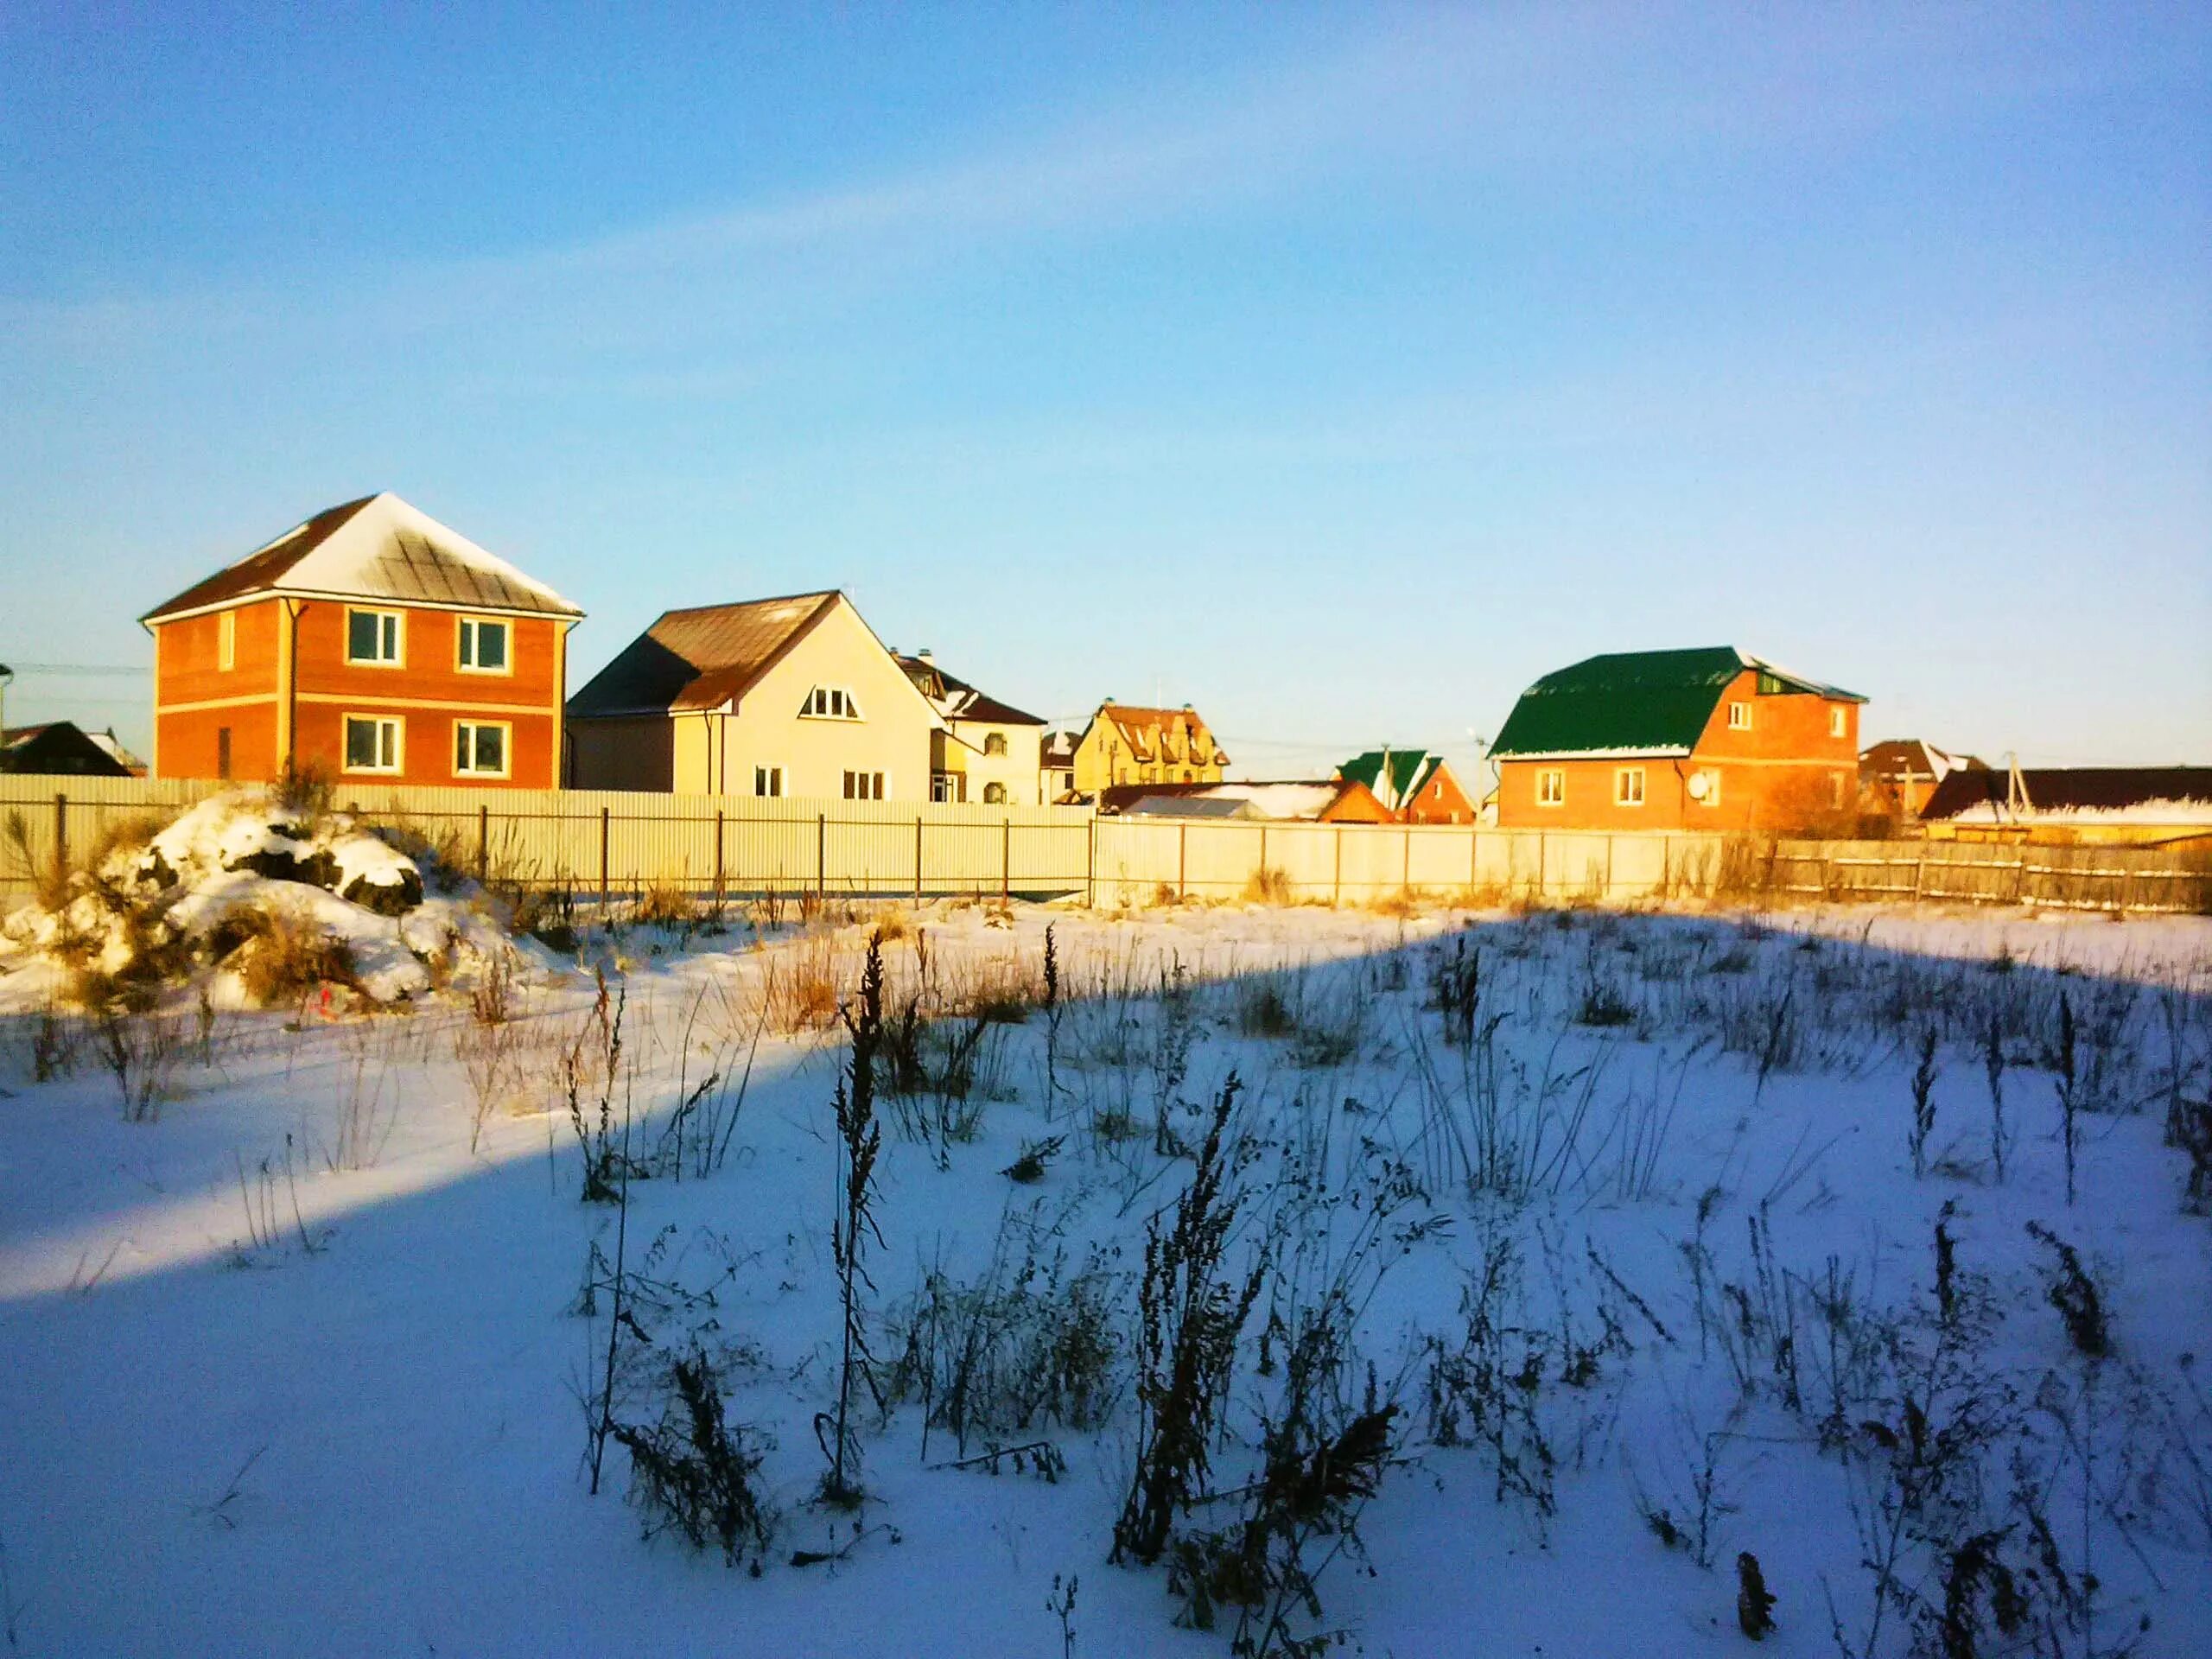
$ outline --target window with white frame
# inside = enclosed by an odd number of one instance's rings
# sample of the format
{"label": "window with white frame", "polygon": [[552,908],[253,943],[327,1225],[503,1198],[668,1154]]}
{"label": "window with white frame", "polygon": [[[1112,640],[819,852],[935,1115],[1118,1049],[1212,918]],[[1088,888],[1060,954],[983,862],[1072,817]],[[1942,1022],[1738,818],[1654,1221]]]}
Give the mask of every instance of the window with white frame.
{"label": "window with white frame", "polygon": [[497,674],[512,672],[511,625],[503,620],[462,617],[458,625],[457,662],[460,668],[467,671]]}
{"label": "window with white frame", "polygon": [[397,666],[404,664],[404,619],[401,612],[348,607],[346,659],[351,664]]}
{"label": "window with white frame", "polygon": [[964,773],[945,771],[937,771],[932,772],[931,798],[933,803],[941,804],[965,803],[966,798],[966,777]]}
{"label": "window with white frame", "polygon": [[343,769],[348,772],[397,772],[404,764],[404,721],[398,717],[347,714],[343,718]]}
{"label": "window with white frame", "polygon": [[1830,709],[1829,729],[1832,737],[1840,739],[1846,736],[1847,721],[1846,708],[1838,704]]}
{"label": "window with white frame", "polygon": [[800,712],[801,717],[857,720],[861,718],[856,700],[849,690],[840,687],[817,686],[811,690],[804,702]]}
{"label": "window with white frame", "polygon": [[1539,771],[1536,777],[1536,802],[1541,806],[1555,807],[1563,805],[1565,775],[1564,768],[1546,768]]}
{"label": "window with white frame", "polygon": [[785,792],[785,774],[782,766],[756,766],[754,772],[753,792],[756,797],[767,798],[781,798]]}
{"label": "window with white frame", "polygon": [[1644,803],[1646,774],[1645,768],[1639,766],[1624,766],[1617,769],[1615,798],[1617,805],[1640,806]]}
{"label": "window with white frame", "polygon": [[235,664],[235,652],[236,616],[233,611],[220,612],[218,620],[218,648],[219,669],[226,671],[232,670]]}
{"label": "window with white frame", "polygon": [[1728,726],[1732,730],[1750,730],[1752,726],[1752,705],[1748,702],[1731,702],[1729,705]]}
{"label": "window with white frame", "polygon": [[843,798],[854,800],[881,800],[885,798],[885,774],[881,772],[858,772],[849,770],[843,772]]}
{"label": "window with white frame", "polygon": [[507,722],[456,721],[455,725],[454,772],[456,776],[505,778],[509,775],[511,728]]}

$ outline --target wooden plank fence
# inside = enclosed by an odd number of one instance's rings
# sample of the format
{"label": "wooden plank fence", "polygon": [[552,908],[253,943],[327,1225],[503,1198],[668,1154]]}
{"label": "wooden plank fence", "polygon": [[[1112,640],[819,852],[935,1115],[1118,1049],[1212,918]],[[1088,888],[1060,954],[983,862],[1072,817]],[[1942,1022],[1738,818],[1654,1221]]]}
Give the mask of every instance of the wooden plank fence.
{"label": "wooden plank fence", "polygon": [[2118,846],[1912,841],[1783,842],[1775,842],[1769,861],[1768,885],[1777,893],[1838,901],[1858,899],[2024,906],[2139,914],[2212,913],[2212,856],[2202,851]]}

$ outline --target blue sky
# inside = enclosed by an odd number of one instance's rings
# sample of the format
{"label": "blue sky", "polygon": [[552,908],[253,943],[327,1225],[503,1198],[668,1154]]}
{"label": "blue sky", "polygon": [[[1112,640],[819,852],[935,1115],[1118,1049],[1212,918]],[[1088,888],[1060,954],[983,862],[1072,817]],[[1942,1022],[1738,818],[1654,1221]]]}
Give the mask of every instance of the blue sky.
{"label": "blue sky", "polygon": [[[0,10],[0,662],[132,668],[149,660],[137,613],[325,505],[388,487],[560,588],[591,613],[574,644],[579,682],[664,607],[842,584],[882,635],[1046,716],[1078,720],[1102,696],[1196,702],[1249,776],[1300,772],[1380,741],[1467,753],[1534,676],[1596,651],[1728,642],[1870,696],[1868,729],[2047,762],[2212,760],[2212,16],[2199,7],[1363,8],[711,7],[627,26],[592,11],[70,6]],[[66,714],[143,741],[145,681],[29,671],[9,691],[10,721]]]}

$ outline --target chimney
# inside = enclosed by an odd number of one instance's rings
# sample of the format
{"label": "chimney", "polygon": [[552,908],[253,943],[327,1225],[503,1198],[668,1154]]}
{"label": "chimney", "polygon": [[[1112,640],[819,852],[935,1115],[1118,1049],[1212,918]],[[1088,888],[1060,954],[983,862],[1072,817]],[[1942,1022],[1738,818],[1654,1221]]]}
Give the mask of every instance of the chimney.
{"label": "chimney", "polygon": [[13,679],[13,671],[3,664],[0,664],[0,731],[5,731],[4,702],[6,688]]}
{"label": "chimney", "polygon": [[918,649],[916,653],[917,661],[934,666],[934,653],[931,648],[925,646]]}

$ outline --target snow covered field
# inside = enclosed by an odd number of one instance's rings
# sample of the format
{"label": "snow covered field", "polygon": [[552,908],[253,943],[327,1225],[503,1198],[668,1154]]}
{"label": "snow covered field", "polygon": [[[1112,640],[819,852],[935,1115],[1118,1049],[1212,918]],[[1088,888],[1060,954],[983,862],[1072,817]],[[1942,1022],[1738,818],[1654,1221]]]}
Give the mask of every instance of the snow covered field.
{"label": "snow covered field", "polygon": [[[1112,916],[967,906],[911,911],[883,948],[891,1022],[923,998],[906,1094],[876,1065],[882,1147],[865,1245],[857,1511],[819,1505],[842,1334],[831,1234],[844,1173],[832,1098],[849,1060],[823,997],[854,998],[868,927],[628,932],[585,944],[610,993],[582,971],[516,984],[505,1010],[451,995],[352,1020],[177,1007],[167,1040],[44,1015],[24,975],[0,985],[0,1611],[10,1650],[37,1655],[675,1653],[1091,1656],[1230,1652],[1241,1609],[1222,1599],[1211,1631],[1179,1628],[1170,1562],[1107,1564],[1151,1417],[1139,1388],[1147,1223],[1169,1226],[1226,1084],[1224,1283],[1255,1282],[1206,1472],[1174,1535],[1255,1544],[1284,1616],[1244,1625],[1255,1649],[1336,1631],[1371,1655],[1690,1653],[1738,1647],[1739,1554],[1756,1557],[1783,1653],[2212,1651],[2212,1224],[2187,1207],[2192,1105],[2212,1093],[2212,926],[1845,910],[1750,918],[1197,909]],[[588,1469],[619,1294],[611,1417],[632,1428],[659,1421],[670,1357],[709,1355],[777,1521],[756,1573],[642,1529],[624,1444],[608,1441],[597,1497]],[[1372,1499],[1347,1491],[1262,1536],[1262,1439],[1310,1452],[1388,1404],[1390,1452]],[[588,1133],[604,1101],[627,1204],[584,1202]],[[160,1071],[156,1120],[124,1122],[122,1067]],[[1043,1007],[1048,924],[1059,988]]]}

